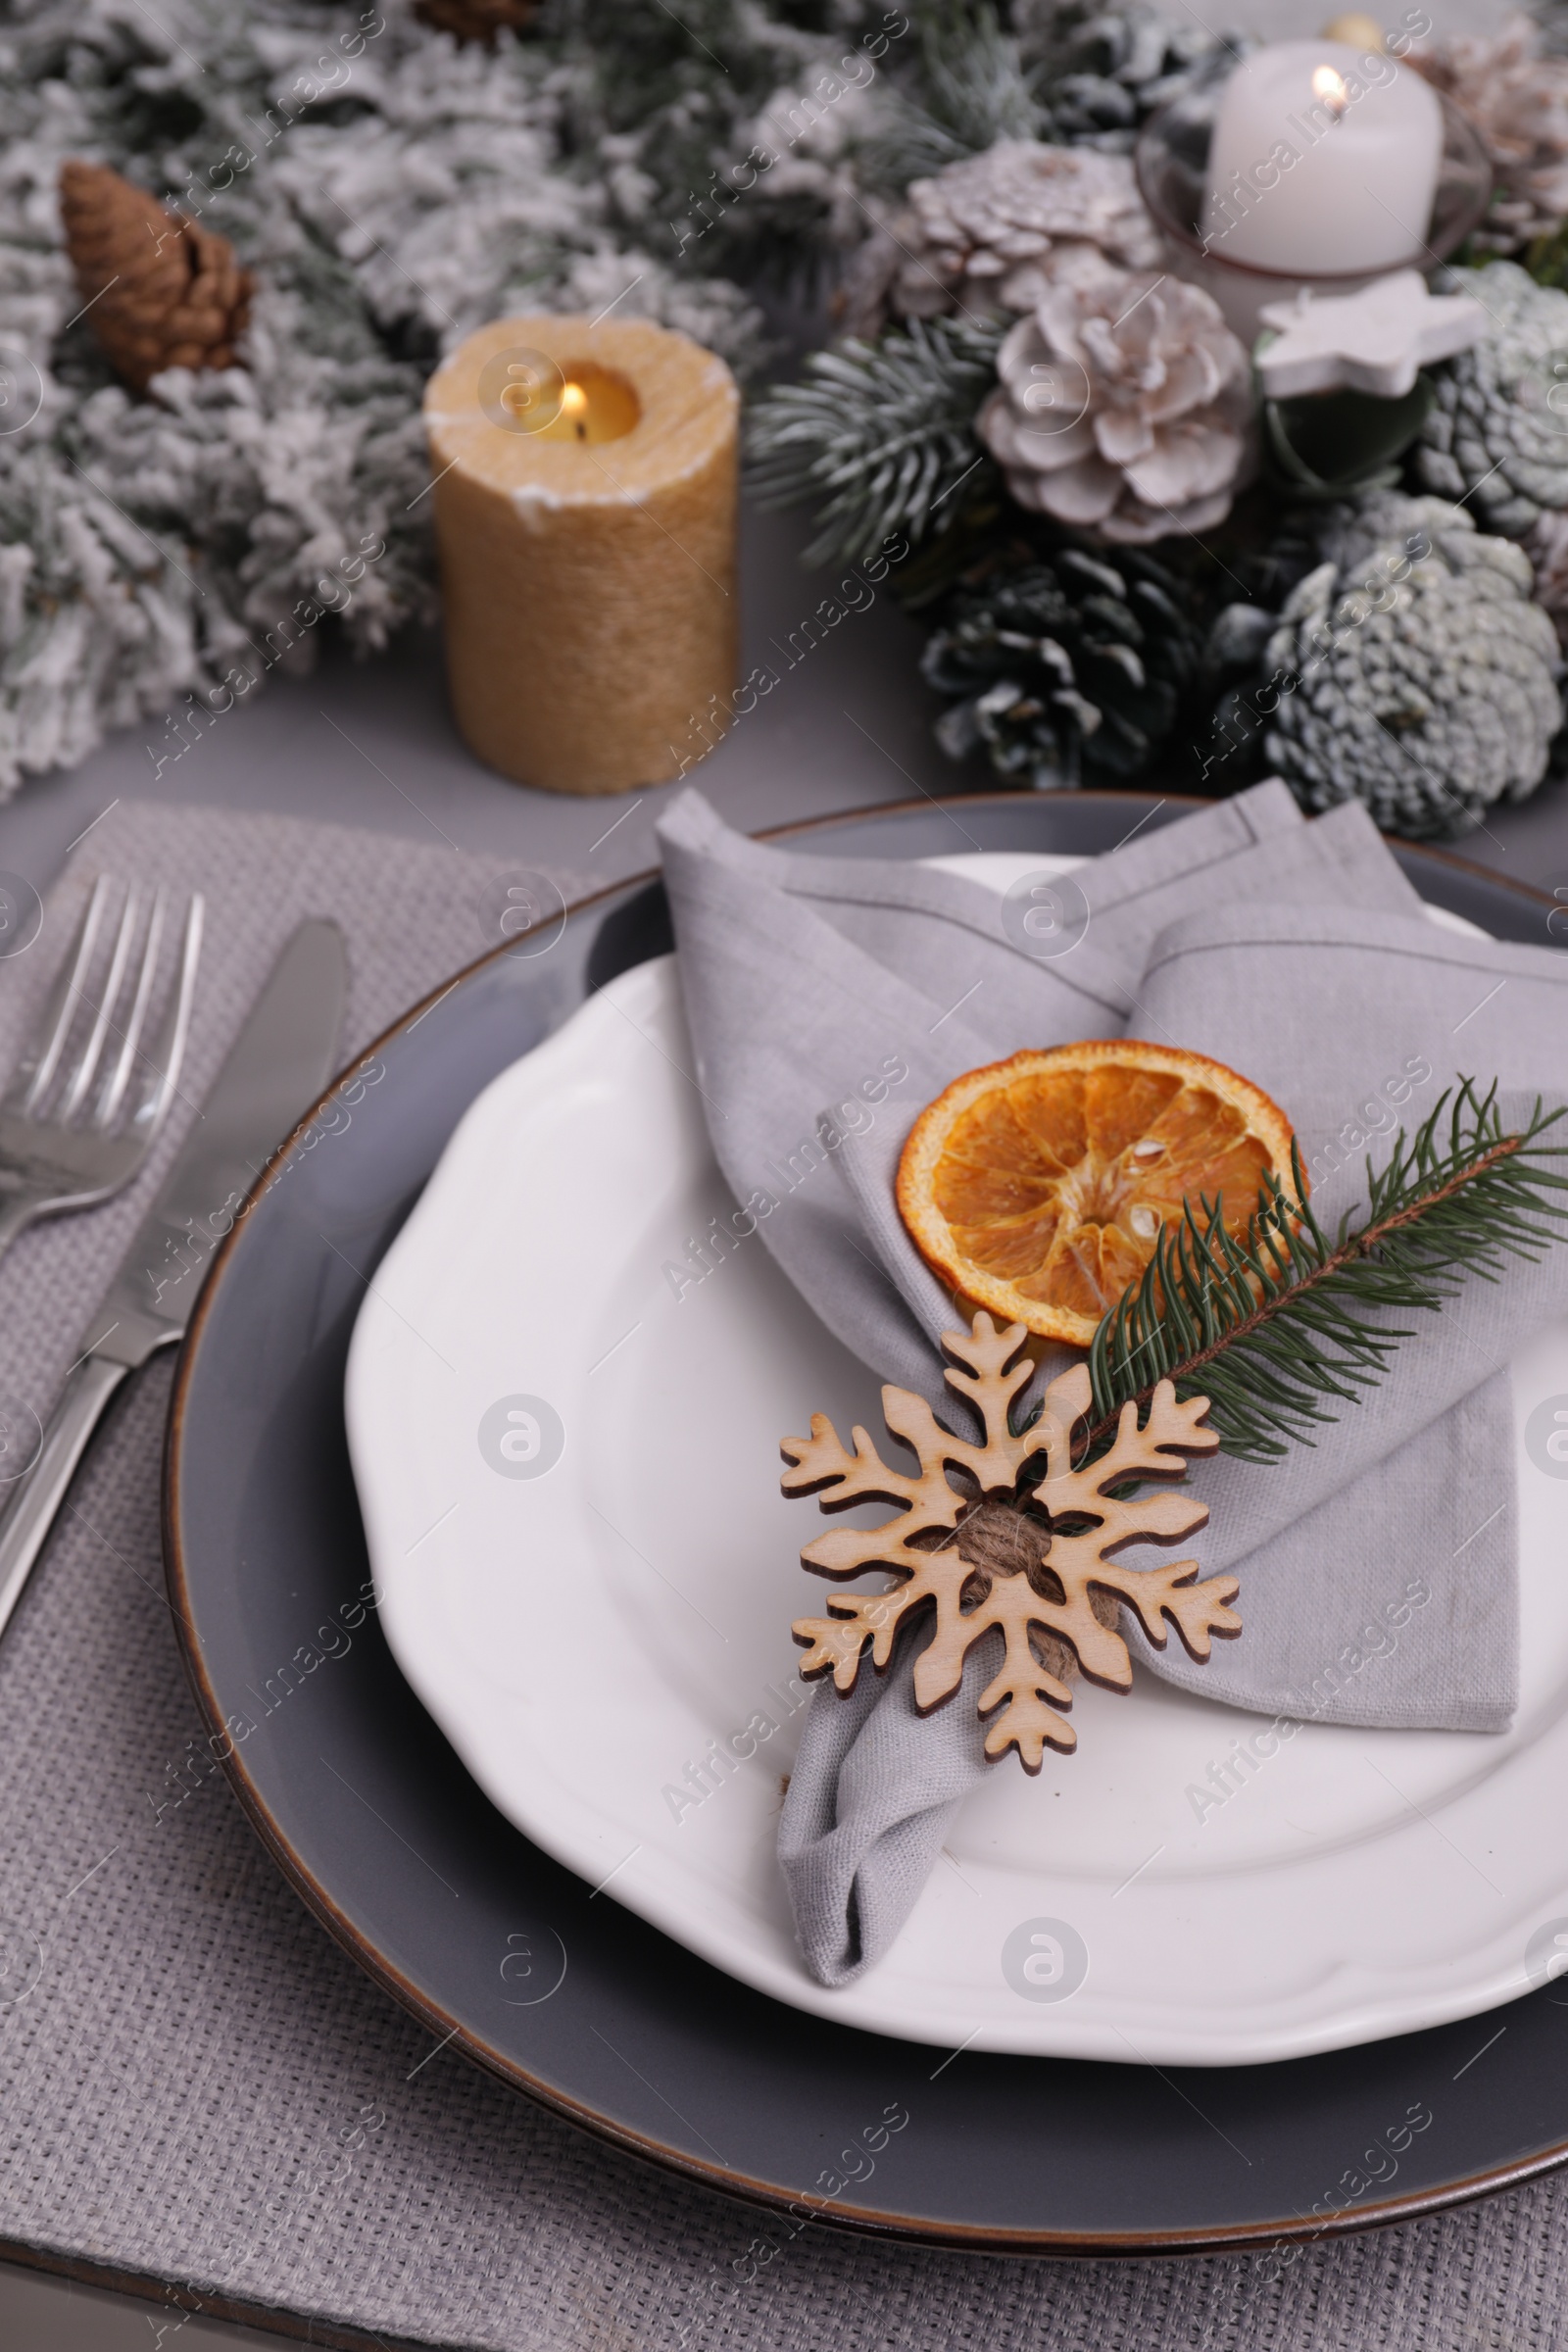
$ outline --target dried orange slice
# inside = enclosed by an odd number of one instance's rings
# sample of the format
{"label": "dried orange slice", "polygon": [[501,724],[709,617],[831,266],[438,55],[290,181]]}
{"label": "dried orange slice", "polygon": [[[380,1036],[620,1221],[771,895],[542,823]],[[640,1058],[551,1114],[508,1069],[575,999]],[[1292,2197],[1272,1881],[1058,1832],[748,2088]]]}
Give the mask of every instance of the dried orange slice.
{"label": "dried orange slice", "polygon": [[1100,1320],[1152,1259],[1162,1224],[1181,1217],[1183,1201],[1223,1199],[1225,1225],[1239,1232],[1253,1212],[1265,1170],[1290,1180],[1293,1128],[1264,1092],[1220,1063],[1197,1053],[1123,1038],[1023,1053],[959,1077],[919,1115],[903,1150],[896,1192],[901,1215],[930,1267],[957,1293],[961,1312],[982,1306],[1044,1337],[1087,1346]]}

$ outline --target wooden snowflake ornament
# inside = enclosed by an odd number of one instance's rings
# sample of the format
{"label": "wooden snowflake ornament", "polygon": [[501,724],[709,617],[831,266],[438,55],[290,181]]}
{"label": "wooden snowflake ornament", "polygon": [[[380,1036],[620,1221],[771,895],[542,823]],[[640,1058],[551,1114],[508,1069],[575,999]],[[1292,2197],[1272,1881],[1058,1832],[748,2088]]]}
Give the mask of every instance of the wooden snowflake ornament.
{"label": "wooden snowflake ornament", "polygon": [[974,1405],[986,1437],[980,1446],[949,1434],[922,1397],[889,1385],[882,1392],[886,1428],[917,1457],[913,1476],[886,1466],[865,1429],[857,1426],[848,1451],[824,1414],[813,1415],[810,1436],[783,1441],[786,1495],[818,1494],[824,1513],[874,1500],[898,1505],[898,1515],[878,1527],[824,1533],[801,1552],[803,1566],[841,1581],[880,1567],[903,1580],[891,1590],[829,1597],[827,1617],[802,1619],[791,1630],[807,1651],[800,1670],[808,1679],[831,1672],[841,1693],[853,1690],[867,1650],[877,1671],[887,1667],[900,1626],[934,1602],[933,1634],[914,1665],[914,1695],[922,1714],[937,1708],[958,1689],[968,1649],[996,1627],[1005,1639],[1002,1668],[978,1699],[979,1714],[992,1717],[984,1751],[996,1759],[1014,1746],[1026,1771],[1039,1772],[1046,1744],[1070,1752],[1077,1736],[1060,1714],[1072,1704],[1068,1677],[1075,1671],[1118,1691],[1131,1687],[1131,1660],[1116,1626],[1120,1603],[1132,1606],[1151,1641],[1163,1648],[1168,1617],[1195,1661],[1208,1658],[1211,1637],[1239,1634],[1242,1620],[1226,1605],[1240,1588],[1228,1575],[1194,1583],[1200,1563],[1188,1557],[1149,1571],[1117,1568],[1108,1555],[1135,1541],[1179,1541],[1207,1523],[1207,1508],[1190,1495],[1161,1493],[1118,1498],[1107,1491],[1135,1482],[1182,1479],[1189,1455],[1213,1453],[1220,1440],[1203,1424],[1207,1398],[1178,1402],[1170,1381],[1157,1384],[1141,1427],[1136,1402],[1123,1404],[1111,1447],[1086,1468],[1072,1466],[1072,1435],[1093,1400],[1088,1366],[1079,1362],[1051,1383],[1033,1425],[1014,1435],[1011,1408],[1035,1373],[1021,1323],[997,1332],[988,1313],[978,1312],[969,1333],[944,1335],[948,1383]]}

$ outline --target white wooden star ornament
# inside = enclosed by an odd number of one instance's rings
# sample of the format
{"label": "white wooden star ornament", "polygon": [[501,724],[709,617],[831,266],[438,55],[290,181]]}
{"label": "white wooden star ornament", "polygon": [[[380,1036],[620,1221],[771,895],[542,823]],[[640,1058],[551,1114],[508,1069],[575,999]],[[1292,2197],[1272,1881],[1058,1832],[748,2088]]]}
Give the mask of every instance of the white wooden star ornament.
{"label": "white wooden star ornament", "polygon": [[1381,398],[1397,399],[1411,390],[1420,367],[1465,350],[1481,338],[1487,313],[1469,296],[1431,294],[1418,270],[1393,272],[1353,295],[1318,298],[1304,291],[1293,301],[1264,306],[1260,315],[1265,327],[1275,330],[1275,338],[1257,353],[1256,366],[1264,397],[1274,400],[1348,388]]}

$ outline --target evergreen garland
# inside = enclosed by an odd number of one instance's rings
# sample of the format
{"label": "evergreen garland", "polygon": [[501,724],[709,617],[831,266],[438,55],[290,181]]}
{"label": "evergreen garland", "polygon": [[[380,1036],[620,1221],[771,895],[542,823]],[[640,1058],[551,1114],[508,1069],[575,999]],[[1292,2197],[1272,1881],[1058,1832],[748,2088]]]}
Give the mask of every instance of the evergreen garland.
{"label": "evergreen garland", "polygon": [[[769,277],[816,300],[838,255],[859,247],[870,318],[907,181],[1019,138],[1126,153],[1152,109],[1248,43],[1180,25],[1144,0],[542,0],[524,27],[463,45],[394,0],[17,0],[0,23],[0,793],[185,694],[221,710],[274,666],[307,665],[326,611],[360,649],[432,608],[435,576],[419,391],[439,356],[484,320],[528,309],[647,316],[690,333],[753,376],[770,354],[752,288]],[[1022,514],[973,431],[1005,324],[962,313],[840,345],[757,404],[749,429],[754,486],[766,503],[815,508],[809,562],[863,559],[904,538],[897,590],[910,609],[949,597],[926,669],[958,702],[944,740],[982,739],[1000,771],[1036,786],[1139,773],[1246,668],[1225,635],[1198,661],[1195,612],[1112,550],[1127,595],[1088,578],[1068,532]],[[227,238],[259,287],[242,368],[197,375],[172,369],[138,400],[113,379],[74,290],[58,224],[58,170],[72,156],[105,164]],[[1209,567],[1245,581],[1294,537],[1265,491]],[[1551,548],[1534,549],[1541,603],[1560,569],[1561,513]],[[1530,257],[1544,282],[1565,274],[1560,234]],[[1456,723],[1473,718],[1469,669],[1457,683]],[[999,577],[1020,549],[1039,577]]]}

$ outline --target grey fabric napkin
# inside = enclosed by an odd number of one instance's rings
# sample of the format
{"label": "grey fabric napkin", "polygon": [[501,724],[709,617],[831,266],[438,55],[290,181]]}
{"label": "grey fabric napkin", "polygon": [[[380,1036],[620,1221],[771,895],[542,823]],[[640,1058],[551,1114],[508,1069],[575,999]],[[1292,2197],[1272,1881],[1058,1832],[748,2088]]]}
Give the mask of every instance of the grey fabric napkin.
{"label": "grey fabric napkin", "polygon": [[[911,1117],[958,1072],[1026,1046],[1132,1032],[1210,1051],[1273,1091],[1298,1123],[1326,1216],[1360,1198],[1365,1151],[1423,1113],[1457,1067],[1568,1092],[1567,968],[1549,953],[1458,941],[1435,929],[1362,811],[1348,807],[1308,825],[1281,786],[1269,785],[1138,841],[1075,874],[1088,923],[1048,935],[1044,956],[996,895],[956,876],[879,862],[787,857],[729,836],[694,793],[682,797],[662,827],[688,1013],[716,1153],[737,1195],[777,1200],[759,1227],[780,1263],[841,1339],[874,1368],[955,1414],[935,1343],[956,1318],[897,1219],[891,1178]],[[1275,1713],[1384,1726],[1500,1730],[1516,1705],[1517,1637],[1510,1400],[1501,1365],[1519,1334],[1568,1305],[1568,1251],[1467,1297],[1400,1354],[1400,1379],[1277,1469],[1211,1463],[1194,1474],[1214,1520],[1193,1544],[1206,1569],[1238,1573],[1246,1635],[1200,1668],[1122,1628],[1155,1673],[1205,1695]],[[912,1904],[961,1793],[988,1771],[973,1702],[989,1672],[977,1651],[962,1690],[929,1722],[916,1719],[900,1661],[842,1700],[830,1688],[814,1698],[781,1826],[780,1847],[808,1964],[826,1982],[844,1982],[877,1957]],[[1501,973],[1535,993],[1505,1057],[1475,1007]],[[1399,1641],[1362,1671],[1384,1609],[1404,1604]],[[1449,1003],[1480,972],[1466,1006]]]}
{"label": "grey fabric napkin", "polygon": [[740,1202],[759,1191],[780,1201],[759,1228],[780,1264],[837,1336],[882,1376],[944,1399],[932,1337],[952,1321],[952,1304],[905,1236],[887,1190],[868,1236],[860,1210],[881,1179],[868,1174],[858,1205],[829,1169],[854,1157],[890,1172],[913,1115],[959,1073],[1022,1048],[1140,1032],[1139,980],[1155,938],[1178,917],[1208,903],[1298,896],[1328,905],[1419,915],[1419,902],[1356,805],[1306,825],[1284,785],[1271,783],[1132,843],[1070,877],[1089,918],[1084,936],[1064,954],[1027,954],[1008,933],[997,893],[968,878],[905,862],[794,855],[757,845],[725,827],[695,789],[673,803],[659,827],[677,936],[683,994],[717,1159]]}

